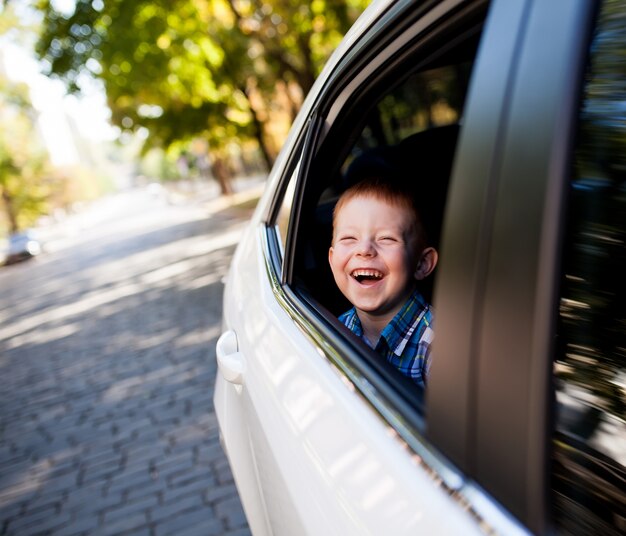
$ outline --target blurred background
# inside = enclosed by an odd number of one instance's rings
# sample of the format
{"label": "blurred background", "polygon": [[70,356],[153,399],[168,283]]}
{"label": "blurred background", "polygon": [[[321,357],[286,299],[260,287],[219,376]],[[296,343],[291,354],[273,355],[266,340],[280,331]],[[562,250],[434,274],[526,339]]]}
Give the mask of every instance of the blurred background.
{"label": "blurred background", "polygon": [[212,399],[216,372],[215,343],[221,331],[223,279],[235,248],[298,109],[327,58],[368,2],[359,0],[0,0],[0,471],[0,534],[5,535],[249,535],[249,530],[219,438]]}
{"label": "blurred background", "polygon": [[57,220],[80,208],[83,204],[113,191],[155,182],[174,188],[186,182],[214,181],[223,195],[233,192],[232,178],[268,172],[285,138],[290,125],[325,61],[369,1],[365,0],[316,0],[304,3],[293,0],[4,0],[0,5],[0,187],[2,194],[0,236],[4,237],[51,219]]}

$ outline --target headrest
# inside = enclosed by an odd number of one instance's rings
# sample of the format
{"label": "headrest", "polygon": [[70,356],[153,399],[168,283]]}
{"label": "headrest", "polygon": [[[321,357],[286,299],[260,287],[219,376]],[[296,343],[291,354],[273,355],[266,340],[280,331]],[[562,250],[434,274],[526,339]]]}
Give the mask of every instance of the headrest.
{"label": "headrest", "polygon": [[344,176],[343,190],[367,178],[379,177],[392,181],[399,181],[412,191],[423,222],[432,245],[438,246],[443,213],[445,206],[449,179],[451,172],[459,129],[457,124],[440,127],[435,127],[409,136],[396,145],[382,146],[367,150],[356,157],[348,168]]}

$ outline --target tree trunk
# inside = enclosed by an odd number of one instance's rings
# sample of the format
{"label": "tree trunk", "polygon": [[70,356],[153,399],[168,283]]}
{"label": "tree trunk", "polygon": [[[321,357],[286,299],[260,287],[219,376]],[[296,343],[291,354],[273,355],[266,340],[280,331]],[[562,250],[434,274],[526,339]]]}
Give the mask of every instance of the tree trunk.
{"label": "tree trunk", "polygon": [[[295,120],[299,111],[301,104],[301,99],[297,100],[296,99],[293,94],[292,86],[289,80],[288,81],[285,76],[285,93],[287,100],[289,104],[289,113],[291,120],[292,125]],[[293,85],[298,85],[294,83]]]}
{"label": "tree trunk", "polygon": [[18,232],[17,216],[14,205],[13,200],[9,193],[4,188],[2,191],[2,198],[5,206],[5,210],[9,224],[9,232],[12,234]]}
{"label": "tree trunk", "polygon": [[308,33],[297,35],[297,41],[298,47],[302,55],[302,59],[304,63],[304,68],[297,73],[298,81],[302,89],[305,96],[309,93],[315,81],[316,77],[315,69],[310,46],[310,40],[311,34]]}
{"label": "tree trunk", "polygon": [[221,157],[215,157],[212,162],[211,169],[213,175],[218,182],[220,189],[222,195],[231,195],[233,191],[231,180],[231,176],[226,163]]}
{"label": "tree trunk", "polygon": [[344,0],[335,0],[329,4],[328,10],[330,8],[337,18],[340,32],[345,35],[349,29],[352,25],[354,21],[350,20],[348,10],[348,6]]}
{"label": "tree trunk", "polygon": [[262,155],[267,167],[268,171],[273,167],[274,160],[265,141],[264,134],[264,125],[252,103],[250,96],[250,89],[247,87],[240,88],[246,99],[252,116],[254,135],[258,142]]}
{"label": "tree trunk", "polygon": [[259,119],[255,111],[253,109],[252,113],[255,137],[257,138],[262,155],[267,167],[268,171],[272,169],[274,163],[274,159],[270,153],[268,148],[265,142],[263,132],[263,125]]}

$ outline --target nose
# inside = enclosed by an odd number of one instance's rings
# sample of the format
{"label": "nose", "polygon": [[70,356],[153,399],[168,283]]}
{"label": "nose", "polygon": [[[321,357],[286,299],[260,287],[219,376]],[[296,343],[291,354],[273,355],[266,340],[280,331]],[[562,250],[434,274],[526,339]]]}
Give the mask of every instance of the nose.
{"label": "nose", "polygon": [[368,239],[364,239],[359,241],[356,253],[361,256],[368,257],[374,256],[376,251],[372,240]]}

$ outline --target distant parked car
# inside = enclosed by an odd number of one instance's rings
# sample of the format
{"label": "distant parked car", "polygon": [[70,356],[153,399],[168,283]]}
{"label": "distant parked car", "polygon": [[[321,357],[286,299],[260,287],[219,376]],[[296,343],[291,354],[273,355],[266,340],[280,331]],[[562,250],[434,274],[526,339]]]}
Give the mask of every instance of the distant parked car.
{"label": "distant parked car", "polygon": [[21,261],[31,258],[41,253],[41,244],[39,241],[31,231],[25,231],[10,235],[4,261],[6,265],[12,264]]}
{"label": "distant parked car", "polygon": [[[626,0],[375,0],[348,34],[309,94],[269,177],[267,188],[238,246],[225,284],[223,332],[216,346],[218,371],[214,400],[223,444],[254,536],[357,536],[566,534],[616,536],[626,532]],[[337,320],[351,306],[337,289],[328,263],[334,206],[342,192],[369,175],[382,175],[391,168],[424,204],[424,224],[428,223],[440,255],[432,286],[419,288],[434,309],[432,365],[426,388],[417,387]]]}

